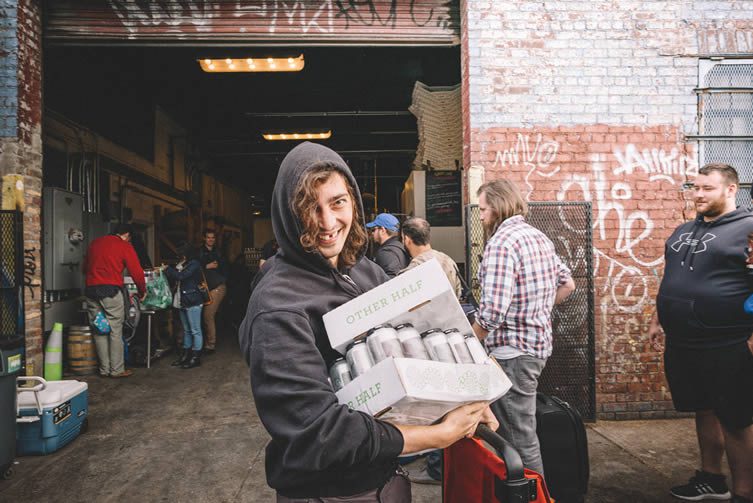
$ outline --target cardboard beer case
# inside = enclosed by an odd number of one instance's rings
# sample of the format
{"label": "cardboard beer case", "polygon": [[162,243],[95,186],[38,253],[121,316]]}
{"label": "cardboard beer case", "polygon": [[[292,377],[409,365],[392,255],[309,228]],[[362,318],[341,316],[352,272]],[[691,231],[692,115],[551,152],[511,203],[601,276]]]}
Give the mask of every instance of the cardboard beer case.
{"label": "cardboard beer case", "polygon": [[[364,374],[356,378],[336,393],[339,401],[354,409],[403,424],[431,424],[456,407],[474,401],[493,401],[505,394],[512,385],[493,357],[485,364],[462,364],[407,358],[388,357]],[[369,291],[324,315],[323,320],[332,347],[344,355],[349,343],[364,337],[367,331],[377,325],[389,323],[395,326],[402,323],[410,323],[420,332],[434,328],[457,329],[463,334],[472,333],[472,329],[455,295],[454,290],[437,261],[433,259]]]}

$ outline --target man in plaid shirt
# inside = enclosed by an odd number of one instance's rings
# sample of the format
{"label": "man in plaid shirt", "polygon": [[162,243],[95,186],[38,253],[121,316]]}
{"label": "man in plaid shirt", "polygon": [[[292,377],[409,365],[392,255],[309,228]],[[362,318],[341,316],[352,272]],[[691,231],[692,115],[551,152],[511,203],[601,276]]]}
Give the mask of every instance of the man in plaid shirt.
{"label": "man in plaid shirt", "polygon": [[487,240],[479,273],[481,297],[474,330],[503,368],[513,385],[509,392],[490,406],[500,422],[499,433],[518,450],[526,468],[544,473],[536,430],[535,408],[538,379],[552,350],[551,314],[554,305],[565,300],[575,288],[570,271],[556,254],[554,245],[543,233],[525,222],[528,207],[521,193],[511,181],[496,180],[484,184],[478,189],[480,214]]}

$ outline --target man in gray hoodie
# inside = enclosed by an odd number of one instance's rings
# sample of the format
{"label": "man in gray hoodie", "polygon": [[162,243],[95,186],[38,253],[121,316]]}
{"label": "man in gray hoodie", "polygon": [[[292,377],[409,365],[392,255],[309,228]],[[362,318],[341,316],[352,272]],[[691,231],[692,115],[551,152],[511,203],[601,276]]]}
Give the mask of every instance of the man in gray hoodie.
{"label": "man in gray hoodie", "polygon": [[670,493],[680,499],[694,501],[705,499],[728,499],[730,495],[722,470],[722,458],[725,451],[731,470],[735,503],[753,503],[753,335],[753,317],[744,312],[743,303],[753,290],[753,270],[746,268],[747,237],[753,230],[753,213],[747,208],[736,209],[737,173],[730,165],[710,164],[701,168],[692,186],[697,218],[676,228],[665,245],[665,270],[656,301],[657,313],[650,322],[649,335],[657,349],[661,348],[661,335],[665,334],[665,372],[677,411],[694,412],[701,455],[701,467],[687,484],[671,488]]}
{"label": "man in gray hoodie", "polygon": [[380,267],[364,257],[367,241],[361,197],[354,177],[340,156],[324,146],[307,142],[295,147],[282,162],[272,197],[272,226],[280,249],[265,265],[257,276],[245,318],[239,330],[239,339],[242,352],[251,369],[251,383],[258,415],[271,437],[266,449],[266,472],[268,484],[277,491],[277,502],[319,500],[406,503],[410,502],[410,485],[397,463],[397,456],[434,448],[443,448],[474,432],[479,422],[489,423],[493,429],[498,425],[487,405],[482,402],[467,405],[454,410],[439,423],[431,426],[412,426],[388,423],[340,404],[328,379],[328,366],[340,356],[329,344],[322,318],[324,314],[387,280]]}

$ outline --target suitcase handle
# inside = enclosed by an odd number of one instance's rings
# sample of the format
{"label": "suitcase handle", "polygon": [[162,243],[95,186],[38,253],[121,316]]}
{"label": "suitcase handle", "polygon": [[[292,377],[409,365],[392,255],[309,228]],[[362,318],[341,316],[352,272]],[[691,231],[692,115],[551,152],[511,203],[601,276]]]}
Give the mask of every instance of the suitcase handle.
{"label": "suitcase handle", "polygon": [[537,489],[536,479],[526,479],[522,459],[514,446],[484,424],[478,424],[475,434],[490,445],[505,464],[507,476],[506,480],[495,479],[495,495],[499,501],[514,503],[526,503],[537,500]]}
{"label": "suitcase handle", "polygon": [[499,456],[505,464],[507,473],[507,481],[524,479],[524,468],[521,457],[512,444],[511,444],[498,434],[492,430],[485,424],[478,424],[475,434],[494,448]]}

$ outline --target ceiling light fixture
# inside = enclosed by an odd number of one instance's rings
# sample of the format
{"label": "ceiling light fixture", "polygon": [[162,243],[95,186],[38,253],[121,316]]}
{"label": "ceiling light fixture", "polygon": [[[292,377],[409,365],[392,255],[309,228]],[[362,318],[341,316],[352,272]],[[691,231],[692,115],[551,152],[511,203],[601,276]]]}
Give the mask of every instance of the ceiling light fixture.
{"label": "ceiling light fixture", "polygon": [[203,71],[212,73],[229,72],[294,72],[301,71],[304,67],[305,63],[303,53],[297,57],[277,58],[263,58],[259,59],[249,58],[244,58],[234,59],[230,58],[218,59],[211,59],[207,58],[198,60]]}
{"label": "ceiling light fixture", "polygon": [[321,140],[330,138],[332,134],[331,130],[320,132],[307,132],[263,133],[263,138],[268,141],[290,140],[311,139],[316,139]]}

